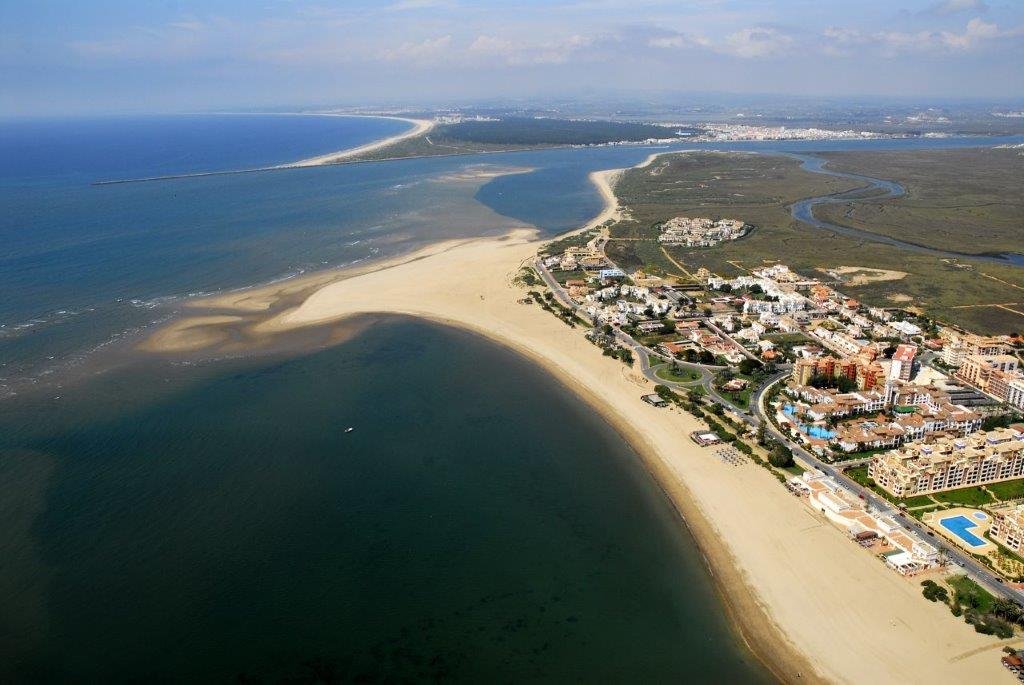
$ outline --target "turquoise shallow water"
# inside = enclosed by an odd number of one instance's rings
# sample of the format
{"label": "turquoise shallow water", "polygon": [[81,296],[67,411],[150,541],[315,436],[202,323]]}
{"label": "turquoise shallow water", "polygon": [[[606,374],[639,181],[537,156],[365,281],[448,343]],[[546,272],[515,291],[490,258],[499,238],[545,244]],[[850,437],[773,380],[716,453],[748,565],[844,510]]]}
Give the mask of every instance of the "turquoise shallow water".
{"label": "turquoise shallow water", "polygon": [[284,677],[312,683],[316,674],[367,682],[447,679],[463,682],[767,682],[767,677],[731,634],[692,540],[625,442],[586,406],[530,362],[469,334],[408,319],[383,319],[349,343],[307,355],[188,367],[157,364],[120,370],[58,399],[25,399],[0,411],[0,507],[6,523],[0,536],[0,680],[61,681],[226,681],[242,674],[268,683]]}

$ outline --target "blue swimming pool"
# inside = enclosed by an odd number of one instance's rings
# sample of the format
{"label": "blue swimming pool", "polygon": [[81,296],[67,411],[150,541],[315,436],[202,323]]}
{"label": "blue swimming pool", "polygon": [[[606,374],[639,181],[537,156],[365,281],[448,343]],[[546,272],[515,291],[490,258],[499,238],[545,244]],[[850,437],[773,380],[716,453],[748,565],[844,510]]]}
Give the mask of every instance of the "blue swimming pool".
{"label": "blue swimming pool", "polygon": [[977,527],[977,524],[964,515],[958,515],[939,520],[940,525],[961,539],[969,546],[974,548],[984,546],[986,541],[973,533],[968,529]]}

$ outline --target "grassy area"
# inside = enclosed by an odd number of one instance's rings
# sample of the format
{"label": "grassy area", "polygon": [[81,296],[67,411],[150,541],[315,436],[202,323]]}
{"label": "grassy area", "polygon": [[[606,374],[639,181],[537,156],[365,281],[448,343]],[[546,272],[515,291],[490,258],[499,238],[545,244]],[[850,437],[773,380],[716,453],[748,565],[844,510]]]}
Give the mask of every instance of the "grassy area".
{"label": "grassy area", "polygon": [[1024,248],[1021,239],[1021,218],[1024,214],[1024,166],[1016,150],[1002,149],[970,148],[960,150],[860,152],[834,152],[821,155],[830,160],[830,168],[900,181],[908,193],[893,199],[821,206],[815,211],[818,216],[831,222],[898,238],[912,243],[972,254],[1020,251]]}
{"label": "grassy area", "polygon": [[778,346],[791,345],[797,345],[805,343],[811,339],[802,333],[795,332],[793,333],[772,333],[762,336],[762,338],[770,341]]}
{"label": "grassy area", "polygon": [[995,495],[1000,500],[1008,500],[1024,498],[1024,480],[1011,480],[987,485],[985,488]]}
{"label": "grassy area", "polygon": [[[779,156],[702,152],[662,156],[651,166],[626,172],[616,184],[616,193],[627,210],[627,219],[614,224],[608,253],[625,269],[643,268],[654,273],[679,273],[657,243],[657,224],[674,216],[702,216],[740,219],[757,227],[747,237],[709,248],[667,247],[670,256],[691,272],[702,266],[724,276],[737,276],[761,265],[781,261],[809,276],[821,269],[848,266],[887,270],[906,275],[895,280],[850,279],[840,288],[869,305],[888,306],[910,301],[928,315],[984,333],[1003,333],[1024,328],[1024,315],[988,304],[1024,301],[1024,268],[961,259],[961,263],[806,227],[789,215],[788,205],[800,198],[852,189],[857,182],[802,171],[797,160]],[[995,185],[999,192],[1011,193],[1020,171]],[[950,207],[961,202],[959,191],[951,187],[946,198]],[[941,152],[891,153],[919,156],[926,161]],[[974,165],[957,173],[974,174]],[[1016,239],[1019,248],[1019,208]],[[890,152],[877,152],[880,160]],[[891,179],[896,174],[878,172]]]}
{"label": "grassy area", "polygon": [[984,614],[991,612],[995,600],[994,596],[975,582],[966,576],[953,576],[946,581],[951,588],[955,591],[963,604],[977,609]]}
{"label": "grassy area", "polygon": [[877,449],[868,450],[857,452],[852,452],[848,453],[838,452],[835,455],[835,461],[846,461],[863,459],[872,457],[879,454],[891,451],[891,448],[879,448]]}
{"label": "grassy area", "polygon": [[936,506],[934,501],[928,496],[914,496],[902,500],[902,503],[906,505],[908,508],[921,507],[929,505]]}
{"label": "grassy area", "polygon": [[664,364],[654,369],[657,377],[667,381],[682,383],[688,383],[700,380],[703,375],[698,371],[685,365],[679,364],[678,367],[681,371],[681,373],[674,372],[670,364]]}
{"label": "grassy area", "polygon": [[980,487],[972,487],[958,490],[936,493],[931,496],[940,503],[973,507],[990,504],[995,501],[993,497]]}
{"label": "grassy area", "polygon": [[560,254],[570,247],[583,247],[596,235],[597,229],[593,230],[577,233],[554,240],[544,245],[540,251],[543,254],[548,254],[555,255]]}

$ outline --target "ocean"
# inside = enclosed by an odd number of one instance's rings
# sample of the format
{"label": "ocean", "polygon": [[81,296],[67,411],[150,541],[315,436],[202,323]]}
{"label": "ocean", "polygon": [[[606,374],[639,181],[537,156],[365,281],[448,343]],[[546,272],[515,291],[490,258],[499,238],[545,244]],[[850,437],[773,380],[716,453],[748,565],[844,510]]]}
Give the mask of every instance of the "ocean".
{"label": "ocean", "polygon": [[579,399],[528,360],[465,332],[400,317],[363,321],[364,330],[346,344],[306,354],[185,366],[139,363],[70,389],[60,398],[24,399],[0,414],[0,507],[5,523],[0,539],[0,681],[267,681],[312,682],[453,681],[466,682],[770,682],[732,633],[696,547],[669,503],[620,436]]}
{"label": "ocean", "polygon": [[[400,317],[368,320],[346,343],[244,359],[148,360],[130,353],[131,342],[180,311],[189,298],[401,253],[440,239],[501,233],[513,226],[533,225],[548,236],[578,225],[600,211],[601,200],[586,178],[594,170],[635,164],[657,149],[627,146],[416,160],[98,186],[93,181],[280,164],[394,134],[404,123],[373,119],[211,116],[18,123],[0,126],[0,384],[0,603],[0,680],[434,680],[617,680],[755,682],[770,680],[732,633],[694,543],[628,444],[577,398],[522,357],[466,333]],[[775,147],[795,151],[836,148],[836,144],[791,143]],[[856,145],[922,145],[916,141],[875,141]],[[714,148],[770,149],[760,144],[738,144]],[[978,143],[946,139],[930,146]]]}

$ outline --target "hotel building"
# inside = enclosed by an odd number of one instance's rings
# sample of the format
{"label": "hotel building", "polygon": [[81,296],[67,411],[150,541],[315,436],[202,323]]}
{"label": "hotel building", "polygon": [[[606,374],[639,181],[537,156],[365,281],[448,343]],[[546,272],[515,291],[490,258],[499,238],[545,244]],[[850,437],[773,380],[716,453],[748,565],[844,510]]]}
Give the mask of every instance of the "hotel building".
{"label": "hotel building", "polygon": [[916,442],[907,444],[898,449],[875,457],[869,464],[869,475],[881,487],[894,496],[902,498],[1013,479],[1024,477],[1024,433],[1010,428],[977,433],[964,437],[942,437],[931,443]]}

